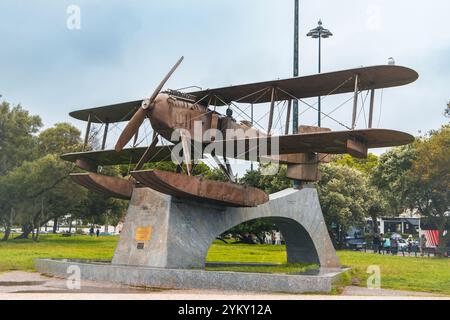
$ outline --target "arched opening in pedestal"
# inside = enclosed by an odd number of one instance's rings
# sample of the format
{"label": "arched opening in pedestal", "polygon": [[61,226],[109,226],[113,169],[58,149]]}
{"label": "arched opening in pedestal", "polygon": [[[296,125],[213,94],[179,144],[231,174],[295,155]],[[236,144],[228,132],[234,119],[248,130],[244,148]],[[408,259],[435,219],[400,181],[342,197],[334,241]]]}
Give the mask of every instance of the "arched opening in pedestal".
{"label": "arched opening in pedestal", "polygon": [[276,272],[277,267],[281,270],[290,270],[299,272],[311,269],[317,269],[319,266],[319,258],[313,241],[307,231],[300,223],[293,219],[282,217],[271,217],[269,218],[259,218],[243,222],[225,231],[212,242],[209,248],[206,258],[206,267],[208,268],[240,271],[249,271]]}

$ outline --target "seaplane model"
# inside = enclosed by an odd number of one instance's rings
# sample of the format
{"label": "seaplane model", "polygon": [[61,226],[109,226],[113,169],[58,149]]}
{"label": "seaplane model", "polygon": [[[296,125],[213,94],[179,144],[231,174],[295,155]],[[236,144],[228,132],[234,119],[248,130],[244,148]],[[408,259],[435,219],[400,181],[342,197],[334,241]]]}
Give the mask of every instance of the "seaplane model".
{"label": "seaplane model", "polygon": [[[70,116],[87,122],[85,145],[87,145],[92,122],[105,124],[102,146],[102,150],[65,154],[62,159],[73,162],[87,172],[71,174],[72,179],[79,184],[109,197],[131,199],[134,188],[148,187],[174,197],[215,203],[220,205],[242,207],[255,207],[268,201],[268,196],[263,190],[236,183],[228,159],[232,158],[256,161],[268,159],[287,165],[287,177],[300,182],[319,181],[318,164],[326,160],[328,154],[348,154],[360,158],[366,158],[370,148],[392,147],[411,143],[414,139],[410,134],[392,130],[372,128],[375,90],[404,85],[414,82],[419,76],[415,71],[405,67],[390,65],[367,67],[315,75],[197,91],[186,93],[173,90],[162,91],[163,87],[182,61],[183,56],[173,67],[148,99],[71,112]],[[306,98],[354,92],[352,123],[346,131],[332,131],[326,128],[299,126],[298,133],[288,134],[292,101]],[[236,122],[230,106],[235,103],[245,103],[252,104],[270,103],[268,132],[257,130],[248,121]],[[200,150],[200,157],[209,153],[228,178],[228,182],[214,181],[193,175],[193,157],[195,144]],[[160,137],[180,146],[185,169],[178,162],[177,173],[157,170],[141,170],[146,163],[171,160],[176,145],[158,145]],[[365,89],[371,93],[368,129],[356,129],[358,94]],[[271,134],[273,124],[275,102],[287,101],[286,130],[284,135],[275,136]],[[134,138],[134,147],[138,138],[140,127],[147,118],[150,122],[154,132],[152,143],[147,147],[124,148]],[[99,166],[113,165],[130,164],[135,165],[128,179],[98,174]],[[109,124],[128,121],[113,150],[105,150],[106,139]],[[254,133],[243,137],[224,138],[229,130],[240,130]],[[229,106],[225,116],[215,111],[220,106]],[[198,135],[194,130],[200,128],[203,132],[210,131],[209,135]],[[256,160],[249,156],[256,147]],[[236,152],[239,144],[244,148]],[[178,129],[182,129],[179,134],[173,135]]]}

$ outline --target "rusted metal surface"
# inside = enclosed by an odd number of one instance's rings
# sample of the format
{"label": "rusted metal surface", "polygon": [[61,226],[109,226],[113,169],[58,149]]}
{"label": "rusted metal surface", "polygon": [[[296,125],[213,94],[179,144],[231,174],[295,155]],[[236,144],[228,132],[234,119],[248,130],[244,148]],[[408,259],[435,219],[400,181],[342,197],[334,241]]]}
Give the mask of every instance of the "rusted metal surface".
{"label": "rusted metal surface", "polygon": [[[306,98],[353,92],[354,91],[355,75],[359,74],[359,90],[365,90],[394,87],[408,84],[418,79],[418,74],[413,70],[405,67],[392,65],[376,66],[366,67],[301,77],[240,85],[214,89],[210,89],[196,92],[189,93],[200,98],[206,95],[219,96],[221,100],[213,101],[212,105],[225,105],[230,102],[238,100],[243,103],[256,103],[255,100],[258,99],[257,103],[267,103],[271,101],[271,87],[278,88],[276,101],[288,100],[294,97],[299,98]],[[266,89],[264,88],[268,88],[262,96],[253,93]]]}
{"label": "rusted metal surface", "polygon": [[[136,164],[144,154],[148,147],[140,147],[138,148],[134,148],[124,149],[119,153],[114,150],[91,151],[66,154],[61,156],[63,160],[80,164],[84,162],[88,163],[92,167],[78,166],[88,171],[96,171],[89,169],[100,165],[102,166],[124,164]],[[154,153],[149,161],[159,162],[162,161],[171,161],[171,151],[173,147],[165,145],[167,146],[157,146]]]}
{"label": "rusted metal surface", "polygon": [[131,119],[123,131],[118,140],[115,147],[115,151],[121,151],[125,146],[132,138],[138,131],[140,126],[148,115],[148,111],[149,111],[153,108],[153,104],[155,100],[166,83],[178,67],[183,61],[184,57],[181,57],[159,84],[150,97],[146,100],[144,100],[140,108],[136,112]]}
{"label": "rusted metal surface", "polygon": [[133,116],[130,120],[127,125],[122,132],[115,146],[115,150],[118,152],[122,150],[124,147],[132,138],[138,131],[140,127],[144,121],[147,117],[147,110],[141,107],[135,112]]}
{"label": "rusted metal surface", "polygon": [[347,153],[354,157],[359,158],[367,158],[368,152],[367,144],[365,142],[359,141],[355,139],[348,139],[347,142]]}
{"label": "rusted metal surface", "polygon": [[310,154],[303,154],[305,158],[304,163],[300,164],[288,164],[286,174],[287,177],[294,180],[308,182],[312,182],[319,181],[321,177],[320,172],[318,169],[318,161],[317,154],[312,153]]}
{"label": "rusted metal surface", "polygon": [[96,163],[91,161],[87,159],[77,159],[73,162],[77,165],[76,166],[84,170],[91,172],[97,172],[98,166]]}
{"label": "rusted metal surface", "polygon": [[[413,70],[405,67],[385,65],[360,68],[281,80],[278,80],[256,83],[193,92],[189,93],[199,99],[209,95],[223,98],[204,99],[205,104],[218,105],[222,105],[249,95],[249,97],[238,102],[245,103],[266,103],[271,101],[271,87],[275,87],[289,93],[298,98],[305,98],[329,95],[330,93],[335,94],[354,92],[354,78],[355,74],[359,74],[360,90],[378,89],[404,85],[413,82],[418,79],[418,74]],[[134,101],[100,107],[71,112],[70,116],[79,120],[87,121],[90,113],[93,115],[92,120],[93,123],[120,122],[130,120],[139,107],[140,109],[143,99]],[[280,101],[292,99],[292,97],[278,90],[277,94],[276,101]],[[259,98],[257,102],[253,101],[261,94],[252,95],[252,93],[268,88],[265,94]],[[345,86],[341,84],[345,82]]]}
{"label": "rusted metal surface", "polygon": [[[139,162],[138,169],[146,162],[170,160],[173,147],[167,146],[157,147],[155,142],[148,148],[121,149],[135,136],[135,144],[139,128],[145,118],[149,118],[155,133],[174,143],[178,143],[180,135],[172,137],[176,129],[184,129],[194,141],[200,142],[200,149],[207,147],[216,156],[223,156],[226,166],[222,166],[231,178],[232,172],[226,159],[230,158],[257,161],[264,157],[288,164],[288,177],[304,181],[315,181],[319,178],[318,163],[330,160],[328,154],[350,154],[356,157],[367,157],[367,149],[404,145],[412,142],[414,138],[409,134],[393,130],[373,129],[334,131],[324,128],[301,126],[296,134],[273,137],[250,127],[248,123],[239,123],[229,114],[225,116],[208,109],[209,105],[218,106],[237,101],[244,103],[258,103],[271,102],[269,121],[269,134],[272,127],[274,106],[276,101],[304,98],[349,92],[355,92],[354,106],[357,105],[357,93],[361,90],[372,90],[408,84],[416,80],[419,75],[413,70],[398,66],[378,66],[354,69],[283,80],[279,80],[194,92],[189,94],[172,91],[159,92],[180,63],[181,58],[148,99],[135,101],[117,105],[72,112],[74,118],[90,122],[110,123],[130,120],[118,141],[115,150],[75,153],[63,155],[62,159],[74,162],[80,167],[89,171],[95,171],[98,165],[133,164]],[[182,140],[184,157],[188,170],[188,175],[159,171],[135,171],[131,174],[143,185],[173,196],[202,201],[208,201],[223,205],[251,207],[268,201],[267,195],[261,190],[231,183],[205,180],[199,177],[189,177],[193,148],[199,145],[189,144],[189,139],[185,135]],[[133,184],[123,179],[106,177],[93,173],[72,175],[73,179],[82,185],[110,196],[129,198]],[[216,141],[214,136],[205,138],[202,134],[212,128],[224,133],[231,129],[242,131],[253,130],[253,134],[243,138],[238,137],[227,140]],[[355,124],[355,108],[352,120],[352,130]],[[286,127],[290,118],[289,113],[286,122]],[[256,92],[259,100],[254,101]],[[250,159],[249,154],[258,158]],[[102,146],[106,143],[106,134]]]}
{"label": "rusted metal surface", "polygon": [[[332,154],[344,154],[348,153],[347,142],[350,139],[362,142],[366,144],[368,148],[376,148],[406,145],[414,141],[414,137],[406,133],[393,130],[381,129],[363,129],[359,130],[337,131],[300,134],[274,137],[265,137],[237,139],[232,143],[225,140],[212,142],[216,150],[216,155],[223,155],[226,151],[229,158],[233,157],[244,160],[248,160],[249,156],[249,150],[251,145],[267,145],[267,155],[272,155],[271,149],[272,139],[278,139],[278,148],[272,153],[278,155],[313,152]],[[242,148],[245,152],[237,152],[238,146],[242,146]],[[231,146],[234,150],[230,150]]]}
{"label": "rusted metal surface", "polygon": [[144,186],[149,187],[159,192],[180,198],[185,198],[197,201],[205,201],[227,206],[240,207],[255,207],[268,201],[268,195],[260,189],[242,185],[226,182],[214,181],[195,176],[189,176],[170,172],[155,170],[146,170],[142,171],[134,171],[130,173],[138,182]]}
{"label": "rusted metal surface", "polygon": [[131,181],[123,179],[117,177],[113,177],[102,175],[95,173],[73,173],[69,175],[73,181],[82,186],[90,190],[95,192],[100,193],[108,197],[112,197],[121,199],[130,200],[132,193],[134,185]]}

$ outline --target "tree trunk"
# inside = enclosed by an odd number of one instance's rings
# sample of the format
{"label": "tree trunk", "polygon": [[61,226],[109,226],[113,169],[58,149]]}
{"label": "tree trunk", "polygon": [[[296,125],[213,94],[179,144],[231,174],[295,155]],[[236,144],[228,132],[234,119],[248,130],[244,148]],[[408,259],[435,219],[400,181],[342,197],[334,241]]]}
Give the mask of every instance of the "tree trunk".
{"label": "tree trunk", "polygon": [[14,214],[15,212],[13,208],[11,208],[9,216],[9,218],[6,223],[5,227],[5,231],[4,235],[2,239],[2,241],[6,241],[8,240],[11,233],[12,226],[14,218]]}
{"label": "tree trunk", "polygon": [[70,220],[69,225],[69,231],[67,232],[71,233],[72,227],[72,220]]}
{"label": "tree trunk", "polygon": [[7,241],[9,238],[11,231],[11,229],[8,225],[5,229],[5,232],[3,237],[1,241]]}
{"label": "tree trunk", "polygon": [[32,240],[35,241],[35,228],[33,224],[31,228],[32,228],[31,234],[32,236]]}
{"label": "tree trunk", "polygon": [[[43,222],[36,223],[25,225],[22,226],[22,234],[14,238],[15,239],[27,239],[32,231],[34,235],[34,227],[32,226],[36,225],[39,228],[44,225],[48,224],[48,223],[50,220],[50,218],[45,218],[47,219]],[[35,216],[35,222],[38,218],[38,216]]]}
{"label": "tree trunk", "polygon": [[54,218],[53,231],[51,231],[55,234],[57,233],[58,225],[58,218]]}
{"label": "tree trunk", "polygon": [[32,238],[34,242],[38,242],[39,241],[40,229],[40,225],[41,227],[39,220],[35,223],[36,228],[36,232],[34,232],[34,227],[33,230],[33,238]]}
{"label": "tree trunk", "polygon": [[220,237],[216,237],[216,239],[221,241],[225,243],[225,244],[229,244],[228,243],[225,239],[223,239]]}
{"label": "tree trunk", "polygon": [[22,234],[14,238],[15,239],[26,239],[28,238],[30,234],[33,230],[32,226],[30,224],[22,226]]}
{"label": "tree trunk", "polygon": [[379,231],[378,226],[377,216],[376,215],[372,215],[371,217],[373,225],[373,231],[376,235]]}

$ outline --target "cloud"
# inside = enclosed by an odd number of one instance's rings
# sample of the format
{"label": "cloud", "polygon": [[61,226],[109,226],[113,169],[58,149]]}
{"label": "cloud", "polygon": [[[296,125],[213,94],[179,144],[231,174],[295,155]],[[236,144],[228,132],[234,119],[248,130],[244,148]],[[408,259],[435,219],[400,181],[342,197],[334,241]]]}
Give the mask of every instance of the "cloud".
{"label": "cloud", "polygon": [[[179,56],[185,55],[185,62],[168,84],[172,89],[196,84],[204,88],[289,77],[292,73],[293,37],[293,0],[276,1],[260,0],[207,2],[198,0],[112,1],[89,0],[67,1],[36,0],[32,2],[23,0],[3,0],[0,4],[0,33],[2,37],[0,48],[0,94],[13,103],[21,102],[34,113],[42,115],[47,126],[63,121],[73,121],[67,116],[71,110],[139,98],[149,94]],[[417,69],[421,77],[417,83],[405,87],[386,90],[384,94],[381,124],[385,127],[416,133],[437,127],[445,121],[441,111],[448,99],[450,33],[440,32],[447,29],[447,14],[450,10],[450,2],[443,0],[433,1],[433,7],[421,1],[360,0],[324,1],[302,0],[300,10],[301,37],[300,42],[300,71],[302,75],[315,73],[317,69],[317,41],[305,37],[308,30],[315,27],[319,18],[335,35],[323,42],[323,71],[331,71],[364,65],[385,64],[391,55],[398,63]],[[67,30],[67,7],[73,4],[80,6],[81,29]],[[349,123],[351,106],[346,105],[334,115],[339,121]],[[332,97],[324,102],[324,112],[330,111],[347,97]],[[317,117],[314,111],[307,111],[299,121],[304,124],[313,123]],[[261,106],[255,110],[256,117],[262,117],[268,108]],[[342,129],[334,121],[325,120],[325,124],[335,129]],[[380,103],[381,91],[376,97]],[[301,111],[307,110],[303,104]]]}

